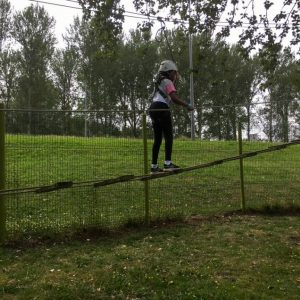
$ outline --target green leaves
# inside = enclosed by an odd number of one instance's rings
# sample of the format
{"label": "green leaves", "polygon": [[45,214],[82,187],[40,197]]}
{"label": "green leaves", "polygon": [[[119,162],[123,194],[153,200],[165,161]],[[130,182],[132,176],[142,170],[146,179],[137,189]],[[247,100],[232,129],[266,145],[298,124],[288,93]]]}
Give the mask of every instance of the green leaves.
{"label": "green leaves", "polygon": [[265,0],[264,2],[264,6],[267,11],[273,4],[274,6],[274,3],[268,0]]}
{"label": "green leaves", "polygon": [[95,36],[101,41],[108,55],[112,50],[113,52],[119,37],[122,33],[122,25],[124,21],[124,8],[120,4],[120,0],[102,0],[98,1],[88,0],[84,1],[82,0],[77,1],[82,5],[85,20],[90,20],[92,25]]}
{"label": "green leaves", "polygon": [[[195,33],[214,31],[221,25],[220,22],[226,20],[227,24],[222,23],[223,27],[218,31],[221,36],[228,37],[232,28],[241,28],[240,44],[244,46],[249,52],[256,48],[257,45],[266,44],[270,44],[277,38],[288,38],[288,33],[291,33],[290,43],[297,45],[300,41],[300,34],[299,30],[300,20],[299,10],[300,3],[296,0],[287,0],[283,1],[275,7],[275,2],[268,0],[261,1],[255,0],[251,0],[246,3],[242,0],[233,0],[229,1],[223,0],[205,0],[199,1],[193,0],[189,1],[163,0],[154,1],[150,0],[133,0],[132,2],[137,10],[146,16],[161,16],[161,11],[169,11],[168,15],[163,16],[176,23],[175,17],[179,16],[180,20],[189,21],[185,24],[181,22],[180,26],[185,27],[187,31]],[[102,15],[103,20],[108,20],[108,12],[112,12],[111,16],[114,20],[111,24],[114,29],[109,28],[112,32],[116,29],[120,28],[124,10],[119,9],[107,10],[106,7],[117,7],[120,1],[112,1],[104,0],[100,1],[84,0],[80,0],[87,16],[91,17],[93,13]],[[144,22],[149,29],[154,21],[149,20]],[[189,3],[192,5],[189,10]]]}
{"label": "green leaves", "polygon": [[7,0],[0,0],[0,54],[2,51],[2,44],[8,36],[10,32],[11,28],[11,23],[10,25],[11,19],[11,6],[9,1]]}

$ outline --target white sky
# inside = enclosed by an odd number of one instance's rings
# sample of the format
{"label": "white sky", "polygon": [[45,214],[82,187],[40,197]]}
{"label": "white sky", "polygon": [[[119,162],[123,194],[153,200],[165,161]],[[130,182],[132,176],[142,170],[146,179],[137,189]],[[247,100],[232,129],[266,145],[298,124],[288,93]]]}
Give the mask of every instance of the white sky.
{"label": "white sky", "polygon": [[[66,34],[66,29],[69,25],[73,23],[74,17],[83,15],[82,14],[80,9],[76,9],[46,4],[41,3],[38,5],[44,6],[50,16],[54,17],[56,21],[56,33],[59,44],[61,46],[63,45],[62,34]],[[32,4],[36,5],[36,2],[28,0],[9,0],[12,6],[15,11],[20,11]],[[123,26],[125,32],[129,31],[129,29],[136,28],[138,22],[142,21],[141,19],[125,18],[125,22]],[[63,0],[42,0],[40,1],[55,3],[68,6],[75,7],[80,7],[71,1]],[[121,0],[125,6],[125,10],[134,12],[135,11],[132,4],[132,1]]]}
{"label": "white sky", "polygon": [[[63,47],[62,34],[66,34],[66,29],[69,25],[73,23],[73,19],[77,16],[81,16],[81,9],[76,9],[40,3],[40,5],[44,6],[50,16],[54,17],[56,21],[56,34],[58,42],[58,46]],[[32,4],[36,5],[36,2],[28,0],[10,0],[14,10],[19,11]],[[129,32],[129,29],[136,28],[138,22],[142,22],[144,20],[138,19],[125,17],[125,22],[123,26],[125,32]],[[55,3],[63,5],[75,7],[80,7],[74,1],[62,0],[42,0],[40,1]],[[276,0],[272,8],[269,12],[269,15],[272,15],[272,11],[279,11],[282,7],[283,0]],[[131,0],[121,0],[121,2],[124,6],[126,11],[135,11]],[[255,6],[256,4],[256,12],[260,13],[264,13],[263,0],[257,0]],[[233,33],[228,41],[232,43],[237,42],[238,38],[239,32]],[[160,26],[160,22],[156,22],[153,31],[155,32]],[[172,28],[172,23],[166,23],[167,28]],[[227,17],[225,13],[223,19]],[[162,12],[161,16],[165,16]],[[251,7],[248,8],[251,10]]]}

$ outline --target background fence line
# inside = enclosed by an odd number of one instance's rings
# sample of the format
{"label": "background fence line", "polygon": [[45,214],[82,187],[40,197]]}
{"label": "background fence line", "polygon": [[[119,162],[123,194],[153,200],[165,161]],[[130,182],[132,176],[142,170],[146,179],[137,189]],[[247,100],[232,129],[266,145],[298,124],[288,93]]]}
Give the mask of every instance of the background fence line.
{"label": "background fence line", "polygon": [[[299,140],[279,145],[261,143],[242,142],[246,151],[242,153],[238,141],[221,142],[176,140],[174,154],[183,166],[177,177],[170,174],[147,175],[150,162],[148,155],[151,145],[146,142],[151,135],[151,129],[145,113],[141,118],[143,126],[143,138],[115,138],[107,133],[103,136],[85,138],[66,135],[39,135],[16,135],[6,134],[5,149],[8,154],[5,164],[7,172],[6,189],[0,193],[0,199],[6,194],[7,212],[6,225],[9,236],[33,232],[59,230],[72,227],[83,228],[88,226],[115,227],[134,220],[140,220],[149,224],[150,220],[195,214],[223,212],[233,209],[246,208],[240,194],[245,183],[241,183],[241,164],[246,157],[251,157],[256,154],[276,151],[295,144],[294,150],[286,151],[272,161],[269,155],[268,159],[258,158],[259,163],[266,164],[264,169],[251,160],[243,165],[247,178],[244,192],[247,196],[247,206],[255,206],[260,202],[248,191],[249,187],[264,199],[260,204],[280,203],[284,197],[283,190],[289,185],[291,189],[291,199],[284,199],[285,203],[299,203],[299,172],[300,162],[296,153]],[[269,180],[275,186],[277,193],[270,191],[270,196],[262,189]],[[281,180],[282,173],[295,177],[294,181]],[[213,165],[213,169],[196,173],[195,170]],[[52,115],[41,118],[52,120],[56,117]],[[150,189],[150,180],[155,178],[158,180],[152,183]],[[224,167],[219,166],[224,162],[229,163]],[[267,175],[259,176],[258,171]],[[108,186],[118,182],[118,186]],[[160,156],[162,159],[163,151],[162,147]],[[168,176],[172,178],[159,179]],[[2,215],[6,209],[1,209]],[[293,161],[293,165],[286,164]],[[139,184],[136,180],[143,180]],[[86,189],[92,185],[93,189]],[[0,113],[6,114],[3,109]]]}

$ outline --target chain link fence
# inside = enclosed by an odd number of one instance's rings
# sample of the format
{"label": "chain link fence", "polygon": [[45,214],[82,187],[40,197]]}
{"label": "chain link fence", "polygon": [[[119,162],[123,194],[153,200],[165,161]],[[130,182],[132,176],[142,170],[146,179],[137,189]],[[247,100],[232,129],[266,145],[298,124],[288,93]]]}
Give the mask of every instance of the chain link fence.
{"label": "chain link fence", "polygon": [[[6,122],[5,139],[5,189],[8,194],[0,196],[6,212],[5,221],[6,229],[9,236],[14,236],[33,233],[57,232],[67,229],[80,229],[89,227],[112,228],[126,224],[143,222],[147,213],[147,202],[145,202],[145,182],[138,180],[131,180],[109,185],[93,186],[97,182],[127,175],[144,176],[144,153],[142,113],[131,111],[106,112],[96,111],[83,112],[4,110]],[[151,220],[214,214],[241,209],[240,160],[234,160],[225,163],[148,181],[149,191],[149,215]],[[265,205],[300,205],[300,145],[295,145],[284,150],[271,152],[243,159],[244,167],[245,195],[246,207],[261,207]],[[183,168],[206,163],[238,155],[238,141],[224,141],[194,140],[182,136],[174,139],[173,161]],[[243,152],[259,151],[275,144],[265,142],[247,142],[243,141]],[[147,139],[147,164],[150,168],[151,161],[152,132],[150,119],[148,117],[144,134]],[[37,192],[38,188],[51,186],[57,183],[68,185],[69,181],[73,184],[69,188],[55,189],[48,192]],[[164,159],[164,145],[162,145],[159,158],[160,165]]]}

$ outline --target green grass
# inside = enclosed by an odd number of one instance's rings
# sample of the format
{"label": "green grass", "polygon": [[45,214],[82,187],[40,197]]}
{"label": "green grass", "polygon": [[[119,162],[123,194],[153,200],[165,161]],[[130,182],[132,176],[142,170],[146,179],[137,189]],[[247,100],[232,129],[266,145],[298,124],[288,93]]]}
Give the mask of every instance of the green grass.
{"label": "green grass", "polygon": [[245,215],[233,214],[190,218],[183,222],[170,222],[154,224],[150,227],[125,228],[105,233],[100,231],[82,232],[67,236],[61,234],[47,239],[30,239],[26,241],[8,244],[0,249],[1,264],[0,279],[0,299],[240,299],[299,299],[300,285],[300,253],[299,210],[291,214],[286,211],[282,214],[275,216],[262,210]]}
{"label": "green grass", "polygon": [[[150,206],[152,223],[150,227],[143,226],[144,208],[143,182],[123,183],[97,189],[90,187],[69,189],[42,194],[26,194],[14,195],[6,197],[9,239],[0,249],[0,299],[184,299],[299,299],[300,289],[300,232],[299,223],[300,180],[299,176],[300,164],[299,146],[244,160],[247,207],[251,208],[245,216],[237,212],[240,207],[239,172],[237,161],[215,167],[150,181]],[[127,174],[143,174],[143,155],[142,140],[134,139],[52,137],[8,136],[6,140],[7,174],[7,188],[46,185],[60,181],[71,180],[75,182],[109,178]],[[216,142],[175,140],[174,161],[183,166],[195,165],[238,154],[235,142]],[[265,143],[244,143],[244,151],[263,149],[270,145]]]}
{"label": "green grass", "polygon": [[[6,139],[7,175],[6,188],[18,188],[47,185],[62,181],[84,182],[94,180],[101,180],[128,174],[143,175],[143,142],[139,139],[109,138],[91,138],[47,136],[7,135]],[[40,194],[20,194],[7,197],[7,227],[12,236],[19,234],[32,234],[36,232],[60,231],[64,229],[94,226],[109,228],[121,226],[129,220],[140,222],[144,217],[144,182],[133,181],[95,189],[91,187],[69,189]],[[196,214],[208,215],[233,210],[240,208],[239,161],[234,161],[226,164],[156,180],[150,181],[150,210],[152,219],[183,217]],[[259,207],[263,205],[298,205],[300,200],[300,165],[299,144],[284,150],[244,159],[246,202],[248,207]],[[175,140],[173,157],[175,162],[184,167],[204,163],[223,158],[237,155],[237,142],[220,142]],[[269,143],[248,143],[244,142],[244,151],[260,150],[269,147]],[[150,165],[151,142],[149,139],[148,149]],[[160,162],[162,162],[164,152],[162,147]]]}

